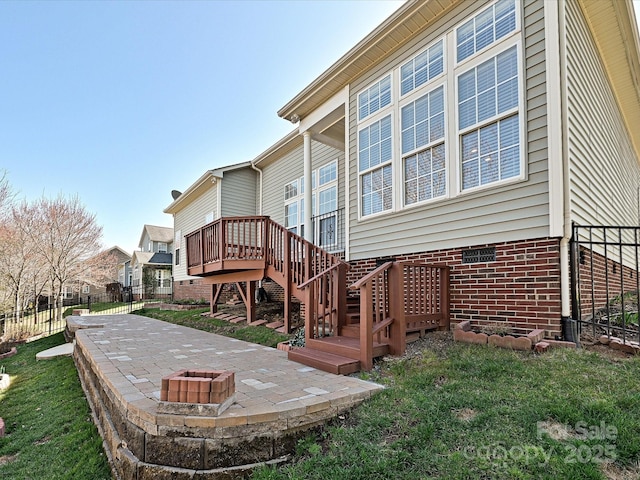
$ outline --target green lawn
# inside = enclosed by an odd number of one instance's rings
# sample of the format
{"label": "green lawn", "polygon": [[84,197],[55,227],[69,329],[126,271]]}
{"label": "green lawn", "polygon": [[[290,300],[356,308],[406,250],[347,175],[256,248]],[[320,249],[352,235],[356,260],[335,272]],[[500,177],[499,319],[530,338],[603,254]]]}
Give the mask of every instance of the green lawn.
{"label": "green lawn", "polygon": [[618,479],[640,479],[640,358],[611,360],[592,352],[560,350],[541,355],[457,344],[450,347],[445,359],[427,351],[412,360],[386,362],[374,373],[361,376],[386,384],[387,389],[325,429],[321,438],[311,437],[299,443],[296,459],[291,465],[278,469],[263,468],[253,476],[257,479],[416,479],[421,478],[464,479],[603,479],[608,477]]}
{"label": "green lawn", "polygon": [[138,310],[133,313],[147,316],[168,322],[230,337],[249,342],[256,343],[267,346],[276,347],[277,343],[288,340],[289,336],[281,334],[269,328],[262,326],[249,326],[245,324],[233,324],[229,322],[215,318],[203,317],[202,313],[209,311],[209,307],[200,309],[178,311],[162,310],[155,308],[149,308]]}
{"label": "green lawn", "polygon": [[[292,464],[278,468],[263,468],[254,473],[254,479],[468,479],[640,479],[640,358],[620,358],[584,350],[557,350],[541,355],[450,343],[447,336],[436,333],[443,340],[436,349],[424,349],[409,359],[380,361],[372,372],[360,377],[382,383],[388,388],[326,427],[320,436],[310,436],[299,443]],[[63,479],[109,479],[109,469],[71,358],[35,362],[35,353],[63,342],[61,334],[19,347],[19,354],[0,363],[12,377],[12,386],[0,395],[0,413],[7,425],[7,436],[0,439],[0,478]],[[202,311],[176,312],[154,310],[145,313],[191,326],[255,340],[265,335],[265,345],[277,341],[265,332],[199,316]]]}
{"label": "green lawn", "polygon": [[0,416],[4,419],[6,436],[0,439],[0,478],[15,479],[87,479],[95,480],[111,478],[109,466],[102,447],[102,441],[92,420],[89,407],[80,384],[72,358],[68,357],[39,361],[34,360],[36,353],[65,342],[61,333],[38,341],[18,346],[18,354],[0,362],[12,379],[10,387],[0,394]]}

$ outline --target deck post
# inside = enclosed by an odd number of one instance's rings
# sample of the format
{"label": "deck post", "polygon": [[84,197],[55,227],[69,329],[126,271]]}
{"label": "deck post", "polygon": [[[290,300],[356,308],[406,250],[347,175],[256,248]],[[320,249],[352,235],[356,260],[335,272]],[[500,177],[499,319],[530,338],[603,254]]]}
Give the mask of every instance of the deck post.
{"label": "deck post", "polygon": [[217,312],[217,301],[219,297],[222,290],[223,285],[219,284],[212,284],[211,287],[210,311],[211,316]]}
{"label": "deck post", "polygon": [[373,366],[373,332],[372,330],[373,316],[372,282],[368,282],[361,288],[360,309],[361,316],[360,323],[360,362],[362,370],[371,370]]}
{"label": "deck post", "polygon": [[338,334],[346,323],[347,301],[347,283],[346,281],[347,265],[342,263],[335,272],[337,279],[337,287],[333,289],[337,296],[337,323],[335,331]]}
{"label": "deck post", "polygon": [[290,321],[292,310],[291,306],[292,284],[291,253],[290,249],[291,247],[291,238],[289,230],[284,231],[283,247],[284,265],[283,264],[284,286],[284,329],[287,334],[291,332],[291,321]]}
{"label": "deck post", "polygon": [[389,328],[390,353],[393,355],[402,355],[406,348],[406,331],[405,308],[404,278],[403,271],[405,267],[401,264],[394,262],[388,272],[389,306],[389,316],[394,319]]}
{"label": "deck post", "polygon": [[311,282],[307,287],[305,293],[305,343],[308,344],[310,340],[314,339],[318,332],[314,332],[314,326],[312,322],[315,317],[315,311],[316,307],[314,299],[315,299],[315,282]]}
{"label": "deck post", "polygon": [[439,330],[449,330],[450,326],[450,290],[449,292],[450,284],[450,267],[444,265],[440,270],[440,309],[441,317],[439,325]]}

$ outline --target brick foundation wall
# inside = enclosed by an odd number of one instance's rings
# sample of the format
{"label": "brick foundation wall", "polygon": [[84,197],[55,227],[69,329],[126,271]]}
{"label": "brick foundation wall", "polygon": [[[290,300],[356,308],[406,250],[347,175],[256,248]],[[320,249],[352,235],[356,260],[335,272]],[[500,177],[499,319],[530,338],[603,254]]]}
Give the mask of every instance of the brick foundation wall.
{"label": "brick foundation wall", "polygon": [[[199,279],[192,280],[174,281],[173,290],[174,300],[199,300],[203,299],[207,301],[211,301],[211,285],[205,284]],[[225,284],[224,289],[221,293],[217,304],[227,302],[236,291],[235,284]]]}
{"label": "brick foundation wall", "polygon": [[474,246],[469,248],[496,247],[496,261],[462,264],[462,248],[400,255],[389,259],[369,259],[350,262],[351,268],[348,274],[348,284],[353,283],[385,260],[411,260],[445,264],[451,267],[450,285],[451,319],[453,323],[469,320],[475,325],[509,322],[518,333],[537,328],[544,329],[547,337],[561,336],[561,316],[559,240],[550,238]]}

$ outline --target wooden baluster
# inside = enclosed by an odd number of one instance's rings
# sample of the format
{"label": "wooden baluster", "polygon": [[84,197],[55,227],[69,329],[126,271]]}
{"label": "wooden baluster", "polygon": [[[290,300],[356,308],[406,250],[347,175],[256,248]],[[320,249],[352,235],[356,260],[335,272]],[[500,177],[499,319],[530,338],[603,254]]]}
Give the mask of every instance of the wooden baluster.
{"label": "wooden baluster", "polygon": [[365,370],[370,370],[373,366],[373,337],[372,333],[373,313],[372,309],[373,305],[373,298],[372,282],[366,282],[360,289],[361,301],[360,310],[361,314],[360,335],[360,358],[361,368]]}

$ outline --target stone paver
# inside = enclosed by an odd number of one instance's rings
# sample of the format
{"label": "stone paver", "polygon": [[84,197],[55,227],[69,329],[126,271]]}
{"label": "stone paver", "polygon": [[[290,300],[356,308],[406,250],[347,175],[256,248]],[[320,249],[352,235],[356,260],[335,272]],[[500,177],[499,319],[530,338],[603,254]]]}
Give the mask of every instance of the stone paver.
{"label": "stone paver", "polygon": [[[100,380],[128,410],[137,412],[132,418],[138,426],[146,431],[155,431],[155,426],[175,423],[197,427],[253,425],[276,420],[285,420],[293,426],[304,422],[307,417],[317,420],[334,416],[337,410],[360,402],[384,387],[357,378],[334,375],[288,360],[286,352],[136,315],[108,315],[89,318],[69,317],[68,322],[76,332],[76,347],[89,359],[93,370]],[[217,417],[189,417],[168,419],[167,415],[158,413],[162,377],[183,369],[203,369],[230,370],[235,372],[236,402]],[[92,321],[98,328],[91,328]]]}

